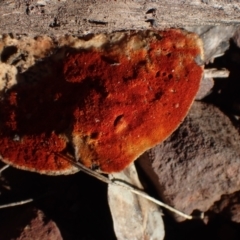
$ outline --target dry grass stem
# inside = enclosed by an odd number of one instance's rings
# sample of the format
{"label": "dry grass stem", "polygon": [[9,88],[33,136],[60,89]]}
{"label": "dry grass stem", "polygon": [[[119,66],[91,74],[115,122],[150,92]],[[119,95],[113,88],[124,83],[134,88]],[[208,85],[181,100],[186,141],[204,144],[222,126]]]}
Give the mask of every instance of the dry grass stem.
{"label": "dry grass stem", "polygon": [[[114,185],[117,186],[122,187],[150,201],[155,203],[160,206],[165,208],[166,209],[185,218],[190,220],[191,219],[196,218],[191,215],[186,214],[154,198],[150,196],[144,192],[125,183],[119,179],[114,179],[110,180],[110,179],[97,172],[90,169],[86,167],[80,163],[77,163],[69,158],[66,158],[66,160],[70,161],[70,162],[81,170],[85,173],[94,177],[108,184]],[[203,219],[204,215],[203,214],[203,212],[199,218]]]}
{"label": "dry grass stem", "polygon": [[0,204],[0,209],[6,208],[13,207],[26,204],[34,201],[34,199],[29,199],[25,200],[17,202],[7,204],[1,205]]}
{"label": "dry grass stem", "polygon": [[10,167],[10,165],[6,165],[0,169],[0,175],[1,175],[3,171],[9,167]]}

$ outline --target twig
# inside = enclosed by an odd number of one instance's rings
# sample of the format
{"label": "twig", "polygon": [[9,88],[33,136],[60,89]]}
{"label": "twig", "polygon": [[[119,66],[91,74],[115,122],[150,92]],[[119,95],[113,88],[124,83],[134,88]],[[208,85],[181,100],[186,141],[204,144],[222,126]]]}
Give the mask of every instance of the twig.
{"label": "twig", "polygon": [[0,209],[11,207],[22,205],[29,203],[34,201],[34,199],[27,199],[29,200],[25,200],[17,202],[7,204],[3,205],[0,205]]}
{"label": "twig", "polygon": [[1,175],[3,171],[9,167],[10,167],[10,165],[7,165],[3,166],[0,170],[0,175]]}
{"label": "twig", "polygon": [[[153,202],[160,206],[165,208],[172,212],[177,214],[187,219],[191,219],[195,218],[191,215],[186,214],[181,212],[182,211],[177,210],[170,206],[150,196],[144,192],[136,188],[132,187],[126,183],[124,183],[121,181],[114,179],[111,180],[101,174],[86,167],[80,163],[73,160],[69,158],[65,157],[64,157],[66,160],[70,162],[85,173],[94,177],[108,184],[110,184],[116,186],[122,187],[138,195],[143,197],[148,200]],[[199,218],[203,219],[203,214],[201,214],[201,216]],[[120,181],[118,182],[115,181]]]}
{"label": "twig", "polygon": [[185,214],[178,210],[152,197],[147,194],[146,193],[132,187],[126,184],[122,185],[124,183],[116,183],[116,181],[112,181],[111,184],[122,187],[142,197],[150,201],[155,203],[160,206],[165,208],[172,212],[173,212],[187,219],[193,219],[193,216]]}
{"label": "twig", "polygon": [[228,78],[229,76],[229,72],[228,70],[224,68],[225,69],[221,69],[219,70],[215,68],[210,68],[212,69],[205,69],[204,72],[204,77],[207,78]]}
{"label": "twig", "polygon": [[[160,206],[165,208],[172,212],[177,214],[187,219],[191,219],[195,218],[191,215],[186,214],[178,210],[177,210],[170,206],[150,196],[144,192],[136,188],[132,187],[126,183],[124,183],[120,180],[113,179],[111,180],[103,175],[86,167],[80,163],[73,160],[69,157],[61,156],[65,159],[81,170],[85,173],[96,178],[101,181],[115,186],[121,187],[130,191],[150,201],[155,203]],[[5,208],[17,206],[29,203],[34,201],[34,199],[28,199],[28,200],[2,205],[0,205],[0,209]],[[5,167],[1,169],[1,171],[7,168],[8,166],[7,164]],[[199,218],[203,219],[204,215],[203,216],[203,212]]]}

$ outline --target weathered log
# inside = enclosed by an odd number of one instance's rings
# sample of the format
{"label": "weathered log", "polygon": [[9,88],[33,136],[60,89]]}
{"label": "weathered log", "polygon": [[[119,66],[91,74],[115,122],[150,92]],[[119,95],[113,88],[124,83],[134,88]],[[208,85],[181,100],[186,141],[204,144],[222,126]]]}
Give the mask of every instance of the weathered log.
{"label": "weathered log", "polygon": [[161,29],[168,27],[176,27],[200,25],[235,24],[240,24],[240,2],[237,0],[184,0],[177,1],[175,0],[145,0],[131,0],[105,1],[101,0],[97,1],[89,0],[90,1],[80,0],[19,0],[0,0],[0,33],[27,34],[31,36],[46,34],[56,36],[66,34],[83,35],[83,34],[131,29],[145,29],[151,27]]}

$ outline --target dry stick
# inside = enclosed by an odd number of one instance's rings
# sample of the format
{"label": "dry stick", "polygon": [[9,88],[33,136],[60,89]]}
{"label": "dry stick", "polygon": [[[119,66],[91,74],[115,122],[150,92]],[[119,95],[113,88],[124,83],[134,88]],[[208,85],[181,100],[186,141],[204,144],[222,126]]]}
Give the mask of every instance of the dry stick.
{"label": "dry stick", "polygon": [[6,165],[0,169],[0,175],[1,175],[3,171],[9,167],[10,167],[10,165]]}
{"label": "dry stick", "polygon": [[[11,207],[17,206],[21,205],[26,204],[33,201],[33,199],[27,199],[29,200],[25,200],[17,202],[7,204],[3,205],[0,205],[0,209]],[[10,167],[10,165],[6,165],[0,169],[0,176],[2,172],[9,167]]]}
{"label": "dry stick", "polygon": [[228,78],[229,76],[229,72],[228,70],[224,68],[222,69],[211,68],[209,69],[205,69],[204,72],[204,77],[207,78]]}
{"label": "dry stick", "polygon": [[[81,170],[85,173],[94,177],[108,184],[110,184],[116,186],[122,187],[144,198],[157,204],[158,205],[163,207],[169,210],[170,211],[175,213],[187,219],[193,219],[194,217],[190,215],[180,212],[182,211],[177,210],[170,206],[152,197],[138,189],[122,183],[123,182],[119,182],[117,183],[115,179],[111,180],[101,174],[86,167],[80,163],[78,162],[76,162],[69,158],[64,157],[65,159],[69,161],[75,166]],[[203,213],[202,213],[199,218],[203,219]]]}
{"label": "dry stick", "polygon": [[29,200],[25,200],[17,202],[7,204],[3,205],[0,205],[0,209],[11,207],[22,205],[29,203],[34,201],[34,199],[27,199]]}
{"label": "dry stick", "polygon": [[[144,192],[128,185],[124,184],[120,180],[116,180],[116,179],[111,180],[101,174],[90,169],[86,167],[80,163],[74,161],[69,157],[61,156],[65,159],[81,170],[85,173],[96,178],[101,181],[112,185],[121,187],[134,193],[150,201],[155,203],[160,206],[165,208],[172,212],[177,214],[187,219],[193,219],[194,217],[190,215],[180,212],[182,211],[177,210],[170,206],[150,196]],[[0,205],[0,209],[5,208],[17,206],[29,203],[34,201],[34,199],[28,199],[28,200],[2,205]],[[201,214],[200,218],[203,219],[203,214]],[[116,181],[118,181],[120,182],[116,182]]]}

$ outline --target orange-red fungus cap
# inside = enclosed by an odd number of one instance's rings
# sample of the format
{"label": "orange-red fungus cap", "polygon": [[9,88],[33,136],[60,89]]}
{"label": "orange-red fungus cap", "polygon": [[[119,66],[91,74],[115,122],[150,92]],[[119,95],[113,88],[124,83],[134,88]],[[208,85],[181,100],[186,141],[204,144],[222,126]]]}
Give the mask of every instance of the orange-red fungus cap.
{"label": "orange-red fungus cap", "polygon": [[17,167],[49,174],[69,173],[76,171],[62,156],[68,152],[69,146],[73,147],[76,161],[79,161],[88,167],[95,168],[107,173],[120,171],[145,151],[167,138],[179,125],[187,113],[198,90],[204,67],[198,65],[203,56],[202,49],[202,43],[195,34],[173,29],[159,32],[155,31],[127,32],[115,33],[107,35],[98,35],[90,39],[82,41],[78,49],[68,49],[63,60],[52,63],[52,75],[36,83],[22,84],[11,89],[0,106],[1,115],[4,115],[0,127],[0,153],[4,161]]}

